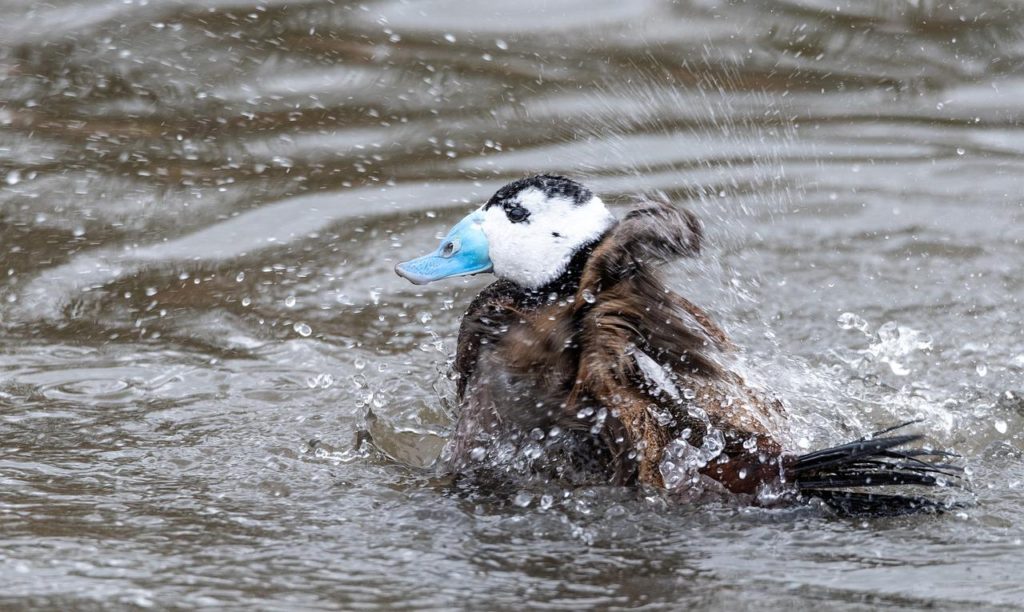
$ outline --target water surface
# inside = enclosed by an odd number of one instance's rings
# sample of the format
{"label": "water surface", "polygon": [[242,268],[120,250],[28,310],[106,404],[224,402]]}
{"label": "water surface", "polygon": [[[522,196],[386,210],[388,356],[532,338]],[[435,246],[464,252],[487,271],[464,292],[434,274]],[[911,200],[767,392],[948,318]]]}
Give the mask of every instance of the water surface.
{"label": "water surface", "polygon": [[[6,608],[259,606],[269,608],[554,608],[624,607],[761,609],[815,604],[837,609],[1011,607],[1024,603],[1024,463],[1024,338],[1022,313],[1024,246],[1024,10],[1014,2],[715,1],[291,2],[140,0],[83,2],[8,0],[0,5],[0,516],[0,605]],[[972,485],[966,509],[936,517],[864,520],[836,519],[815,508],[768,510],[718,504],[690,506],[627,490],[574,490],[516,495],[453,495],[426,470],[451,424],[448,364],[461,311],[487,279],[465,279],[419,289],[393,275],[393,263],[432,248],[439,233],[507,181],[535,171],[568,173],[622,208],[638,193],[659,189],[702,215],[712,243],[702,259],[669,268],[673,287],[714,313],[742,346],[749,376],[773,386],[791,409],[793,446],[811,449],[915,417],[936,445],[963,453]]]}

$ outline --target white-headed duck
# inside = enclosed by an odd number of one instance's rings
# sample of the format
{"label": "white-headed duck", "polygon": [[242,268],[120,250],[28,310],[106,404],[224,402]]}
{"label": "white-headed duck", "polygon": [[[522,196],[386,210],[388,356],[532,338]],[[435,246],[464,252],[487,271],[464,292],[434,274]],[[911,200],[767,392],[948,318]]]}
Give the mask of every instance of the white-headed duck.
{"label": "white-headed duck", "polygon": [[397,265],[397,273],[418,285],[450,277],[491,272],[498,278],[472,301],[460,325],[456,358],[458,419],[442,461],[451,472],[528,470],[570,483],[636,484],[678,490],[703,482],[741,495],[773,491],[772,499],[817,497],[849,511],[901,511],[936,505],[919,497],[851,492],[882,485],[935,485],[955,476],[956,467],[933,462],[942,452],[905,448],[920,435],[875,435],[844,445],[800,456],[784,448],[780,432],[787,415],[782,403],[752,386],[728,367],[733,347],[723,330],[701,309],[666,287],[656,267],[674,258],[697,256],[702,244],[702,227],[693,213],[660,199],[646,199],[617,220],[598,196],[581,184],[561,176],[539,175],[511,182],[451,229],[434,253]]}

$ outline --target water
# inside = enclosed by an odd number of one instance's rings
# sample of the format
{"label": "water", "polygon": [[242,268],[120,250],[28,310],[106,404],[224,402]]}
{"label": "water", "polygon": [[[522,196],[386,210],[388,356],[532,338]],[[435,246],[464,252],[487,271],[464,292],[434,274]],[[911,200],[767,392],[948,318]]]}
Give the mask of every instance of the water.
{"label": "water", "polygon": [[[1024,409],[1022,307],[1024,12],[1013,2],[659,2],[282,2],[155,0],[42,3],[6,0],[0,40],[0,606],[9,607],[256,606],[275,608],[609,606],[772,608],[814,601],[833,609],[1019,607],[1024,560]],[[718,502],[690,506],[622,489],[453,494],[427,470],[450,424],[451,383],[445,375],[460,314],[484,278],[416,288],[393,275],[392,264],[434,247],[439,233],[508,180],[533,171],[569,172],[619,206],[640,191],[661,189],[701,213],[713,242],[701,261],[671,267],[672,284],[717,315],[743,347],[747,375],[778,390],[792,413],[791,447],[811,449],[917,416],[937,446],[958,448],[971,473],[970,507],[944,516],[861,521],[831,518],[815,508],[767,511]]]}

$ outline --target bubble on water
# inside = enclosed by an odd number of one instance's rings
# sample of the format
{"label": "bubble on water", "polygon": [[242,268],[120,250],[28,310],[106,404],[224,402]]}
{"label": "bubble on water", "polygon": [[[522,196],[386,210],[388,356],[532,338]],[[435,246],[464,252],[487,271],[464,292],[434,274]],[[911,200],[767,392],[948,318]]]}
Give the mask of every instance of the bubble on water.
{"label": "bubble on water", "polygon": [[1001,434],[1005,434],[1008,430],[1008,425],[1006,421],[1002,419],[996,419],[993,424],[997,432]]}
{"label": "bubble on water", "polygon": [[309,388],[314,389],[321,388],[326,389],[332,386],[334,382],[332,374],[322,373],[306,378],[306,383]]}
{"label": "bubble on water", "polygon": [[288,295],[284,301],[284,303],[286,307],[291,308],[295,306],[296,304],[296,299],[294,295]]}
{"label": "bubble on water", "polygon": [[977,374],[981,377],[985,377],[988,373],[988,369],[987,365],[983,363],[979,363],[976,367]]}
{"label": "bubble on water", "polygon": [[554,502],[553,496],[549,494],[545,494],[541,496],[539,505],[542,509],[546,510],[551,508]]}
{"label": "bubble on water", "polygon": [[956,150],[957,155],[964,155],[965,153],[965,149],[961,147],[957,147]]}
{"label": "bubble on water", "polygon": [[498,49],[504,50],[508,50],[509,46],[508,46],[507,42],[502,39],[496,39],[495,44]]}
{"label": "bubble on water", "polygon": [[525,508],[529,506],[533,499],[532,495],[526,492],[519,492],[512,501],[517,506]]}
{"label": "bubble on water", "polygon": [[535,460],[542,456],[543,450],[541,446],[537,444],[531,443],[524,446],[521,452],[523,456],[528,460]]}
{"label": "bubble on water", "polygon": [[18,170],[12,170],[7,173],[5,178],[5,182],[9,185],[15,185],[21,181],[21,172]]}
{"label": "bubble on water", "polygon": [[369,291],[369,296],[371,300],[374,305],[378,305],[382,294],[382,290],[378,288],[375,288]]}
{"label": "bubble on water", "polygon": [[711,429],[705,434],[700,451],[701,451],[701,457],[705,465],[713,459],[719,456],[725,448],[725,440],[723,432],[718,429]]}
{"label": "bubble on water", "polygon": [[147,297],[151,297],[157,294],[158,290],[154,287],[147,287],[145,290],[145,294]]}
{"label": "bubble on water", "polygon": [[675,421],[674,417],[668,411],[656,409],[652,407],[649,410],[653,415],[658,424],[664,427],[671,426]]}
{"label": "bubble on water", "polygon": [[297,322],[293,325],[293,329],[299,334],[304,337],[308,337],[312,334],[312,330],[310,326],[305,323]]}
{"label": "bubble on water", "polygon": [[683,390],[683,397],[688,400],[692,400],[696,398],[696,393],[692,388],[687,388]]}
{"label": "bubble on water", "polygon": [[238,273],[235,278],[236,282],[240,282],[244,281],[246,276],[244,271]]}
{"label": "bubble on water", "polygon": [[871,355],[879,362],[887,364],[895,376],[906,376],[912,371],[903,363],[901,358],[918,351],[931,350],[933,343],[932,338],[926,334],[905,326],[899,325],[892,320],[879,327],[877,334],[878,341],[871,344],[863,353]]}
{"label": "bubble on water", "polygon": [[250,297],[247,296],[242,298],[241,302],[242,306],[247,307],[251,304],[252,301]]}
{"label": "bubble on water", "polygon": [[360,358],[356,358],[353,363],[354,368],[357,370],[363,370],[366,366],[366,361]]}
{"label": "bubble on water", "polygon": [[456,42],[456,38],[453,34],[449,33],[444,34],[444,38],[447,42],[451,43],[455,43]]}
{"label": "bubble on water", "polygon": [[909,368],[898,362],[894,361],[889,361],[888,364],[892,373],[898,376],[907,376],[911,371]]}
{"label": "bubble on water", "polygon": [[608,411],[606,407],[602,407],[597,410],[594,420],[594,423],[591,428],[591,432],[595,435],[600,434],[608,415]]}
{"label": "bubble on water", "polygon": [[850,312],[843,312],[837,319],[837,323],[840,329],[848,330],[855,329],[865,332],[868,328],[868,322],[857,314]]}
{"label": "bubble on water", "polygon": [[79,238],[84,236],[85,235],[85,231],[84,227],[80,226],[76,226],[73,231],[73,236]]}

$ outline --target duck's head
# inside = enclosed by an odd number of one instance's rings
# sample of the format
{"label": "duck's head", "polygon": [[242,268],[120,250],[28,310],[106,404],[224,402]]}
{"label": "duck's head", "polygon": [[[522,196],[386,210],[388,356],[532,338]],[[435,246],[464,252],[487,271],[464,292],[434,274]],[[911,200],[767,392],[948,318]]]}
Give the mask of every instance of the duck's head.
{"label": "duck's head", "polygon": [[539,288],[558,278],[567,268],[574,255],[597,240],[615,224],[615,218],[600,199],[581,184],[560,176],[538,175],[509,183],[497,191],[488,202],[465,217],[448,232],[435,252],[397,265],[396,273],[416,284],[423,284],[445,278],[489,272],[527,289]]}

